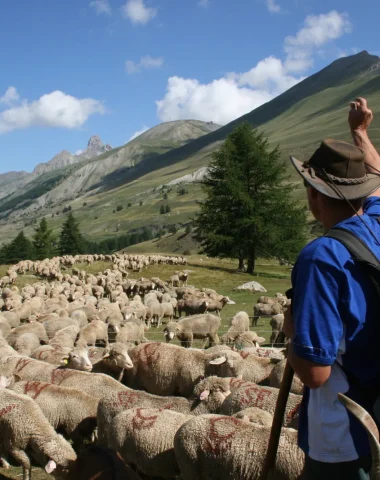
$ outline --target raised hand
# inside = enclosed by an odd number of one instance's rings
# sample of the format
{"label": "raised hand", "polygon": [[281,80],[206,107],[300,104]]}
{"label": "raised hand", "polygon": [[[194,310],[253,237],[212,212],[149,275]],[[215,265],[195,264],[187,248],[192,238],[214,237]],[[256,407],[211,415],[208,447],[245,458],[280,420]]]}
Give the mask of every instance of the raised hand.
{"label": "raised hand", "polygon": [[348,120],[351,131],[360,131],[367,130],[371,123],[373,119],[373,115],[372,111],[368,108],[366,99],[361,97],[357,97],[354,101],[350,103],[350,110]]}

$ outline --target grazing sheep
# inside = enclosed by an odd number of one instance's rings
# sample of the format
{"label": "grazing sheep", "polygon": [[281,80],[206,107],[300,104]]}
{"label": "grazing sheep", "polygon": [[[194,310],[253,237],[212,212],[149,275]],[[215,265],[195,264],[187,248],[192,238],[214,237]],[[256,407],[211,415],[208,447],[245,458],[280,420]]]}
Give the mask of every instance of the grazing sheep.
{"label": "grazing sheep", "polygon": [[273,345],[278,342],[278,338],[283,329],[284,319],[284,314],[277,314],[272,317],[270,321],[270,325],[272,329],[272,333],[270,339],[270,343]]}
{"label": "grazing sheep", "polygon": [[34,350],[40,347],[40,341],[38,337],[33,333],[25,333],[16,338],[13,344],[13,348],[21,355],[30,356]]}
{"label": "grazing sheep", "polygon": [[61,470],[70,468],[76,458],[76,454],[70,445],[62,436],[57,434],[43,414],[39,406],[30,397],[4,389],[0,389],[0,456],[10,455],[23,469],[23,480],[30,480],[31,472],[31,462],[26,451],[30,452],[39,465],[44,466],[47,473],[57,472]]}
{"label": "grazing sheep", "polygon": [[[257,407],[263,410],[267,411],[273,415],[275,410],[279,389],[268,387],[263,387],[250,382],[245,382],[235,379],[230,379],[230,386],[231,394],[225,400],[221,406],[220,413],[226,415],[232,415],[248,407]],[[290,394],[287,403],[284,419],[284,426],[298,427],[298,417],[300,405],[302,398],[300,395]]]}
{"label": "grazing sheep", "polygon": [[169,277],[168,284],[172,284],[171,285],[172,288],[176,287],[180,287],[180,280],[178,275],[173,275]]}
{"label": "grazing sheep", "polygon": [[145,324],[140,321],[128,321],[120,325],[120,329],[115,338],[116,342],[118,342],[126,344],[133,343],[137,345],[141,343],[148,342],[147,338],[145,336]]}
{"label": "grazing sheep", "polygon": [[238,419],[243,421],[257,424],[266,427],[271,428],[273,421],[273,415],[266,411],[257,407],[249,407],[231,416]]}
{"label": "grazing sheep", "polygon": [[182,346],[189,348],[191,347],[194,339],[200,339],[204,340],[203,349],[208,341],[210,347],[219,343],[219,339],[217,333],[221,323],[220,318],[210,314],[205,314],[203,315],[197,315],[182,319],[177,322],[169,322],[164,330],[165,342],[169,342],[176,336],[180,341]]}
{"label": "grazing sheep", "polygon": [[138,470],[147,475],[168,478],[177,477],[180,473],[174,451],[174,438],[177,431],[191,416],[168,410],[136,408],[119,413],[113,420],[108,430],[108,442],[111,448],[119,452],[126,462],[135,466]]}
{"label": "grazing sheep", "polygon": [[102,373],[111,376],[119,381],[122,379],[125,369],[129,369],[133,368],[133,364],[129,356],[128,351],[128,347],[123,343],[118,342],[110,345],[105,351],[102,359],[97,362],[93,363],[92,372],[97,373]]}
{"label": "grazing sheep", "polygon": [[[245,422],[236,418],[216,415],[205,415],[200,417],[194,417],[179,428],[175,436],[174,445],[176,459],[181,471],[181,479],[186,480],[210,480],[214,479],[223,480],[237,479],[242,480],[259,480],[267,452],[270,428],[251,423]],[[270,476],[271,480],[298,480],[303,469],[304,461],[304,455],[297,445],[297,432],[292,429],[283,429],[274,468]]]}
{"label": "grazing sheep", "polygon": [[236,376],[241,375],[244,361],[238,353],[231,351],[226,351],[222,353],[206,354],[203,350],[187,349],[173,345],[157,342],[153,342],[140,345],[130,350],[129,354],[134,365],[132,369],[125,372],[123,383],[133,388],[141,388],[153,394],[166,396],[173,395],[190,396],[195,386],[204,376],[217,375],[221,377]]}
{"label": "grazing sheep", "polygon": [[52,320],[46,321],[43,324],[48,335],[49,339],[52,339],[58,331],[68,326],[78,326],[78,321],[72,318],[67,317],[65,318],[60,318],[56,320]]}
{"label": "grazing sheep", "polygon": [[[209,300],[201,300],[197,298],[185,298],[184,301],[183,308],[185,312],[186,316],[188,316],[202,314],[206,313],[208,309],[209,304]],[[182,308],[182,302],[180,306],[180,307],[177,304],[177,308]],[[182,310],[181,310],[180,316],[181,316]]]}
{"label": "grazing sheep", "polygon": [[220,300],[216,299],[212,299],[208,301],[207,311],[210,312],[216,312],[219,317],[220,317],[220,313],[225,306],[226,305],[231,301],[228,297],[222,297]]}
{"label": "grazing sheep", "polygon": [[83,443],[85,439],[90,439],[93,434],[96,427],[97,408],[99,400],[77,389],[64,387],[43,382],[33,381],[20,381],[13,385],[12,390],[17,393],[27,395],[33,399],[39,406],[43,413],[55,430],[59,430],[72,440],[76,449]]}
{"label": "grazing sheep", "polygon": [[77,344],[79,346],[89,346],[87,345],[95,346],[97,341],[103,341],[105,344],[105,346],[108,346],[108,326],[103,322],[99,320],[92,320],[88,325],[80,330],[79,337]]}
{"label": "grazing sheep", "polygon": [[254,305],[253,310],[253,326],[257,326],[257,322],[260,317],[265,316],[272,316],[283,313],[283,307],[279,303],[269,304],[263,304],[259,303]]}

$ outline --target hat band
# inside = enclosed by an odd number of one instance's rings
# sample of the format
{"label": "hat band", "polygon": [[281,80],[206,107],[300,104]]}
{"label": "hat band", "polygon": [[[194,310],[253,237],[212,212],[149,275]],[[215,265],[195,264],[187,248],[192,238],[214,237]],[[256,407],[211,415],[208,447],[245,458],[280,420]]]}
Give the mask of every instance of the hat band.
{"label": "hat band", "polygon": [[338,177],[328,173],[324,168],[323,170],[317,169],[317,170],[308,164],[304,164],[303,167],[308,169],[309,173],[312,178],[318,177],[325,181],[330,181],[335,184],[348,185],[357,185],[365,183],[368,179],[367,173],[363,177],[355,178],[346,178]]}

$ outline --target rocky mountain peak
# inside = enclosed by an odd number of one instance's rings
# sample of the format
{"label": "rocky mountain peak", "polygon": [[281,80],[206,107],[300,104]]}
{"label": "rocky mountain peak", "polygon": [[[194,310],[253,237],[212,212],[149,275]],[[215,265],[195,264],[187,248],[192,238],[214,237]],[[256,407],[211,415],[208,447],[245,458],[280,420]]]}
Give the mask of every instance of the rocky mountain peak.
{"label": "rocky mountain peak", "polygon": [[94,135],[92,136],[91,136],[88,142],[87,148],[92,149],[100,150],[103,146],[103,143],[99,135]]}

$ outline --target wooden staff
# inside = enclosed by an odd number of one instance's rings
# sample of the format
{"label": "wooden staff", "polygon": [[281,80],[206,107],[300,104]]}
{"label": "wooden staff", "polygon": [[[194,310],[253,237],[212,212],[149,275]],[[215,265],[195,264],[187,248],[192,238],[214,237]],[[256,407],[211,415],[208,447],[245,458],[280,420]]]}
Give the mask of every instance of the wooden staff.
{"label": "wooden staff", "polygon": [[261,476],[261,480],[267,480],[269,474],[275,464],[281,432],[287,403],[293,379],[294,375],[294,371],[289,362],[287,361],[276,404],[275,412],[269,439],[267,454],[265,459]]}

